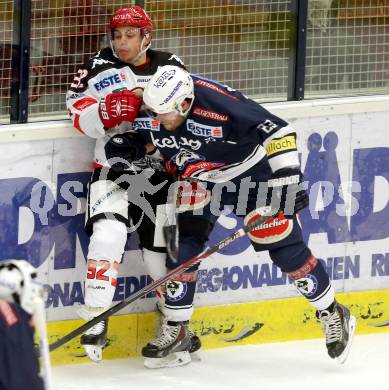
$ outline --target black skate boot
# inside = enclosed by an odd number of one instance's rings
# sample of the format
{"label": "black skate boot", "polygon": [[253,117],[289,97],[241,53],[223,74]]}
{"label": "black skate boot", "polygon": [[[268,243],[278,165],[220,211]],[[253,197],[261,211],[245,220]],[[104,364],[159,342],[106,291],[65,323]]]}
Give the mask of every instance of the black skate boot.
{"label": "black skate boot", "polygon": [[[188,330],[190,338],[190,344],[188,348],[189,353],[194,353],[198,351],[201,347],[201,339],[191,330],[189,326],[188,325]],[[161,315],[161,322],[162,322],[166,323],[167,321],[166,317],[164,316],[163,309],[163,301],[159,298],[160,300],[156,303],[157,310]]]}
{"label": "black skate boot", "polygon": [[144,364],[148,368],[174,367],[186,364],[188,364],[191,360],[189,352],[190,342],[191,344],[188,326],[188,321],[181,322],[167,321],[163,321],[161,327],[158,337],[146,345],[142,350],[142,355],[146,358]]}
{"label": "black skate boot", "polygon": [[328,354],[331,358],[335,358],[342,364],[345,362],[348,356],[355,331],[356,325],[356,321],[355,317],[351,315],[349,310],[344,306],[335,301],[327,310],[317,311],[316,315],[320,322],[324,323],[324,331],[326,335],[326,343]]}
{"label": "black skate boot", "polygon": [[190,343],[189,350],[188,350],[190,354],[197,352],[201,347],[201,340],[189,327],[188,332],[189,330]]}
{"label": "black skate boot", "polygon": [[80,341],[84,348],[87,355],[92,361],[99,362],[102,360],[102,349],[106,346],[107,342],[108,319],[98,323],[89,329],[81,336]]}

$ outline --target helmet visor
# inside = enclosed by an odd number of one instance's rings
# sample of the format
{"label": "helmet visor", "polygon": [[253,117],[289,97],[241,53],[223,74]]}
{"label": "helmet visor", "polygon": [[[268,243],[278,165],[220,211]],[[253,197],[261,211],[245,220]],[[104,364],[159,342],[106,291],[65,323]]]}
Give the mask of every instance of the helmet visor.
{"label": "helmet visor", "polygon": [[170,114],[173,116],[173,115],[178,114],[182,115],[182,112],[177,108],[173,108],[172,110],[165,112],[161,112],[159,113],[155,111],[151,108],[146,105],[144,105],[143,110],[146,114],[148,116],[153,119],[156,119],[158,115],[164,115],[165,117]]}

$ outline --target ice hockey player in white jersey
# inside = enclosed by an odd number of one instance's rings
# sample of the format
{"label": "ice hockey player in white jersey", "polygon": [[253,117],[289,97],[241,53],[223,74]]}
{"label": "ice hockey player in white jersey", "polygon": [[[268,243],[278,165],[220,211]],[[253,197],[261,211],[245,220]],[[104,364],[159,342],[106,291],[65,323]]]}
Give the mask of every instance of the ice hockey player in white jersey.
{"label": "ice hockey player in white jersey", "polygon": [[[110,21],[111,46],[101,50],[80,67],[66,96],[67,108],[75,128],[85,135],[96,139],[94,168],[89,186],[86,226],[86,230],[90,237],[87,259],[87,272],[85,282],[85,306],[78,313],[86,320],[95,317],[111,305],[115,290],[118,266],[122,259],[128,234],[133,226],[137,226],[144,262],[152,278],[160,278],[166,271],[166,248],[154,246],[154,221],[143,213],[142,204],[135,204],[137,199],[129,199],[130,190],[128,181],[122,182],[120,169],[110,169],[106,159],[104,147],[110,137],[128,130],[137,117],[141,102],[141,92],[152,76],[161,66],[169,64],[184,67],[182,61],[176,56],[170,53],[150,49],[152,37],[152,22],[148,14],[139,6],[117,9]],[[153,188],[133,188],[143,194],[146,203],[151,205],[154,213],[157,205],[165,203],[171,177],[165,173],[151,170],[144,171],[145,167],[159,164],[158,153],[148,149],[149,154],[127,168],[126,175],[138,172],[138,176],[145,174],[144,181],[151,183]],[[108,321],[102,321],[87,331],[81,338],[81,342],[91,360],[98,361],[102,360],[102,348],[106,345]],[[138,127],[154,126],[151,121],[138,122]],[[132,133],[131,145],[139,145],[136,133]],[[137,160],[136,147],[132,147],[132,160]],[[199,340],[193,335],[198,349]],[[146,151],[144,146],[140,145],[141,149]]]}
{"label": "ice hockey player in white jersey", "polygon": [[[196,183],[196,187],[202,186],[208,195],[199,198],[201,203],[178,211],[179,248],[176,267],[201,253],[221,210],[227,205],[248,224],[270,209],[277,214],[248,234],[254,249],[258,251],[268,250],[272,261],[293,280],[298,290],[316,309],[318,320],[324,324],[328,354],[342,363],[347,357],[355,329],[355,318],[346,307],[335,300],[335,293],[325,268],[304,243],[297,213],[308,206],[309,198],[303,186],[297,149],[296,132],[288,123],[267,111],[263,107],[239,92],[214,81],[190,74],[184,70],[173,66],[164,66],[152,77],[143,94],[144,113],[160,124],[152,131],[141,129],[146,142],[152,142],[166,159],[168,169],[182,180]],[[143,348],[142,355],[155,361],[174,352],[184,350],[187,339],[187,323],[191,319],[196,282],[196,267],[192,267],[185,278],[179,278],[166,286],[165,311],[173,313],[181,320],[166,324],[161,329],[160,335]]]}

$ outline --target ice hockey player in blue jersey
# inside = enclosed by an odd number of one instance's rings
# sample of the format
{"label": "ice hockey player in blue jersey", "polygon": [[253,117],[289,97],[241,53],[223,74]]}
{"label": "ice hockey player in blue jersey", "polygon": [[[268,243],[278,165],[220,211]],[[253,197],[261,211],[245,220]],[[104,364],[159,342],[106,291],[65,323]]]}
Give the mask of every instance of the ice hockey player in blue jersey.
{"label": "ice hockey player in blue jersey", "polygon": [[36,271],[26,260],[13,260],[11,261],[1,261],[0,266],[0,390],[43,390],[44,386],[40,374],[39,362],[35,352],[34,343],[34,327],[32,316],[35,307],[34,300],[42,291],[42,286],[34,282]]}
{"label": "ice hockey player in blue jersey", "polygon": [[[150,122],[150,126],[139,126],[138,130],[145,137],[145,142],[152,143],[164,157],[169,171],[191,185],[183,184],[181,206],[177,208],[179,239],[177,262],[171,261],[170,268],[174,268],[202,252],[209,235],[221,211],[227,206],[249,223],[270,210],[278,212],[248,235],[256,251],[268,250],[272,261],[293,280],[298,290],[316,308],[318,320],[324,324],[328,354],[343,363],[347,357],[354,332],[356,321],[347,308],[335,300],[335,294],[327,272],[303,241],[301,228],[297,218],[298,212],[308,206],[308,196],[302,184],[302,176],[297,150],[296,131],[285,121],[270,113],[261,106],[241,93],[217,82],[199,77],[173,66],[164,66],[156,72],[146,87],[143,96],[144,117],[140,115],[137,120]],[[196,267],[166,285],[165,316],[173,315],[176,320],[168,322],[161,330],[160,335],[143,348],[143,356],[154,361],[149,365],[159,367],[158,360],[184,350],[188,340],[187,323],[191,319],[196,282]]]}

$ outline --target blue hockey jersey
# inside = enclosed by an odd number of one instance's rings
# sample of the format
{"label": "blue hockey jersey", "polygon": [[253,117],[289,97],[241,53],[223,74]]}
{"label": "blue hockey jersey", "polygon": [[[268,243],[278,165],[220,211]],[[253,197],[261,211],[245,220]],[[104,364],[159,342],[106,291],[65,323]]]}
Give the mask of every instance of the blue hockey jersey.
{"label": "blue hockey jersey", "polygon": [[217,183],[225,182],[234,178],[245,172],[266,157],[273,171],[286,167],[299,165],[295,131],[287,122],[270,113],[260,105],[239,92],[219,83],[192,74],[195,98],[191,109],[184,122],[174,131],[168,131],[157,121],[150,118],[141,112],[133,127],[141,133],[160,150],[163,156],[181,170],[190,164],[189,176],[195,179]]}
{"label": "blue hockey jersey", "polygon": [[19,306],[2,300],[0,300],[0,390],[44,390],[43,382],[39,374],[39,363],[34,348],[34,329],[31,322],[31,316]]}

